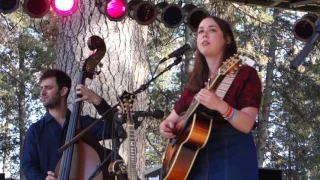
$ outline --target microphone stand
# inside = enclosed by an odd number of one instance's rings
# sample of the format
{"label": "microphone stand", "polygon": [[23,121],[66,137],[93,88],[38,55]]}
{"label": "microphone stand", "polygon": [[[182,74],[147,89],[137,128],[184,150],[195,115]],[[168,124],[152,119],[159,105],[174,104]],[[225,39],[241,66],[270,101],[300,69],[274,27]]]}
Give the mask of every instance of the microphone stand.
{"label": "microphone stand", "polygon": [[139,89],[133,92],[135,93],[132,94],[137,94],[142,92],[143,91],[147,89],[147,88],[150,84],[152,82],[155,80],[161,75],[169,70],[174,66],[179,64],[182,60],[182,58],[183,57],[179,56],[174,60],[174,62],[165,68],[164,71],[160,72],[157,76],[153,77],[145,84],[141,85]]}
{"label": "microphone stand", "polygon": [[304,47],[300,52],[296,58],[292,61],[290,67],[293,69],[297,69],[302,63],[302,62],[308,55],[316,43],[320,38],[320,21],[318,21],[318,23],[315,29],[314,35],[309,39]]}
{"label": "microphone stand", "polygon": [[[99,119],[98,119],[82,131],[80,133],[67,143],[66,143],[61,147],[58,150],[58,152],[62,152],[72,145],[73,144],[84,135],[92,128],[102,120],[106,118],[109,113],[113,111],[118,105],[118,103],[112,107],[101,115],[102,117]],[[179,64],[182,60],[182,56],[178,56],[174,62],[168,66],[161,72],[156,76],[151,78],[148,82],[140,86],[133,94],[135,94],[135,95],[142,92],[147,89],[149,85],[161,75],[169,70],[174,66]],[[93,174],[89,177],[94,177],[95,175],[99,171],[101,171],[102,166],[98,165],[96,169]],[[106,163],[109,158],[111,157],[111,152],[106,159],[100,164],[105,163]]]}
{"label": "microphone stand", "polygon": [[[118,123],[117,117],[114,117],[118,114],[115,114],[113,119],[112,126],[113,126],[112,131],[112,150],[109,154],[104,160],[104,161],[99,164],[93,172],[88,179],[89,180],[91,180],[98,175],[98,174],[102,169],[106,162],[111,158],[113,163],[114,162],[117,160],[118,160],[118,155],[119,148],[122,143],[126,138],[127,136],[126,132],[122,130],[122,128],[121,124]],[[122,137],[123,139],[120,143],[120,139]],[[112,156],[113,153],[113,158]]]}
{"label": "microphone stand", "polygon": [[89,180],[91,180],[98,175],[98,174],[102,169],[102,168],[106,162],[110,159],[112,154],[113,154],[114,150],[112,150],[109,154],[104,160],[104,161],[99,164],[93,172],[88,179]]}

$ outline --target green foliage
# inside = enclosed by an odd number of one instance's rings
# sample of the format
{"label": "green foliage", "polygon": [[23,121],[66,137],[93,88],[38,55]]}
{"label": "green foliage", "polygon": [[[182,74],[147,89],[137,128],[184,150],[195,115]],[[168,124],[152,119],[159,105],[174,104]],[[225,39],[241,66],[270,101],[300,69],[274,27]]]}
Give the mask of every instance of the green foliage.
{"label": "green foliage", "polygon": [[[176,48],[184,44],[182,28],[172,29],[165,28],[163,24],[157,22],[149,26],[148,54],[149,68],[150,70],[149,79],[156,76],[159,73],[165,70],[173,61],[169,60],[162,64],[158,66],[158,62],[167,54],[168,54]],[[165,117],[171,112],[173,105],[178,98],[181,93],[179,74],[182,65],[179,64],[160,76],[148,89],[149,95],[149,106],[151,110],[157,109],[162,109],[165,113]],[[166,141],[160,135],[158,126],[162,120],[153,119],[148,121],[146,127],[148,132],[147,136],[146,149],[147,160],[146,165],[146,169],[147,169],[161,163],[162,154],[165,149]]]}
{"label": "green foliage", "polygon": [[[265,78],[267,65],[270,61],[271,56],[270,52],[273,47],[276,50],[273,83],[272,87],[263,87],[266,88],[272,88],[272,100],[271,104],[264,104],[264,106],[270,105],[271,111],[269,118],[269,136],[267,140],[267,150],[264,163],[266,167],[270,167],[283,169],[285,174],[285,178],[292,179],[319,179],[319,172],[318,146],[319,138],[318,134],[319,120],[319,95],[318,91],[319,87],[319,67],[310,60],[306,60],[307,71],[303,73],[290,69],[289,64],[297,55],[295,48],[299,47],[301,50],[304,45],[293,38],[292,28],[294,23],[297,18],[297,12],[281,11],[277,17],[273,19],[265,12],[273,12],[272,9],[267,10],[263,8],[247,7],[238,7],[241,9],[245,9],[248,14],[244,14],[241,18],[250,17],[251,21],[244,21],[235,26],[240,27],[240,31],[236,31],[238,40],[241,40],[241,45],[246,47],[249,51],[259,62],[259,71],[263,81]],[[318,56],[319,50],[316,48],[310,55],[311,58]],[[271,41],[271,36],[275,36],[277,40],[276,42]],[[254,13],[259,13],[256,17]]]}
{"label": "green foliage", "polygon": [[52,67],[55,60],[55,45],[53,41],[44,38],[43,34],[39,34],[35,28],[36,22],[32,21],[25,15],[22,14],[20,9],[15,12],[6,16],[2,15],[0,19],[0,30],[3,38],[0,44],[0,131],[0,153],[1,161],[4,166],[5,173],[13,178],[21,179],[20,172],[20,160],[21,156],[20,151],[22,143],[20,138],[23,138],[25,130],[31,122],[36,120],[40,116],[36,117],[41,110],[41,106],[36,102],[39,101],[38,80],[39,72],[45,68]]}

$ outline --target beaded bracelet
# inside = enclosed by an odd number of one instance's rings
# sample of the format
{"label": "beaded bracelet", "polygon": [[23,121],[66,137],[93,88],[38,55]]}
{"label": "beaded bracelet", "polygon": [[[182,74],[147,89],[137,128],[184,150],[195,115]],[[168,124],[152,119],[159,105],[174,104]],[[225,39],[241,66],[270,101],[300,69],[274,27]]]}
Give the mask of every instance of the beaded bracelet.
{"label": "beaded bracelet", "polygon": [[229,104],[228,107],[227,111],[223,114],[221,115],[225,118],[230,118],[232,116],[233,112],[233,109]]}
{"label": "beaded bracelet", "polygon": [[226,120],[230,122],[234,120],[236,116],[237,112],[237,110],[233,108],[229,105],[228,104],[228,108],[226,112],[222,115]]}
{"label": "beaded bracelet", "polygon": [[233,108],[231,109],[233,109],[233,113],[231,117],[230,118],[226,118],[226,120],[230,122],[234,120],[237,114],[237,110]]}

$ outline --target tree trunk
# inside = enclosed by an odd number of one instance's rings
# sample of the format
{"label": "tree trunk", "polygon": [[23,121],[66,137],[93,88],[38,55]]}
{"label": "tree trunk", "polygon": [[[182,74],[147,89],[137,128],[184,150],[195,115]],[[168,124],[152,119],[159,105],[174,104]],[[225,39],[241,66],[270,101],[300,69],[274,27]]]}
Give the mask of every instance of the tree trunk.
{"label": "tree trunk", "polygon": [[[85,58],[89,57],[90,51],[86,43],[89,37],[96,35],[104,39],[107,49],[106,56],[100,61],[104,64],[101,68],[101,74],[97,75],[91,80],[86,80],[86,85],[96,93],[104,97],[109,104],[114,105],[117,103],[116,96],[120,96],[124,90],[132,93],[147,81],[147,62],[146,58],[147,32],[147,27],[139,25],[133,20],[128,17],[124,20],[120,22],[114,22],[110,21],[95,8],[94,1],[86,0],[79,7],[78,11],[74,15],[60,19],[59,26],[59,34],[57,44],[57,68],[61,69],[66,72],[71,76],[74,88],[79,77],[79,70],[80,70]],[[140,178],[142,179],[145,165],[145,137],[146,131],[144,123],[135,131],[137,148],[137,171]],[[134,110],[147,110],[147,95],[143,92],[137,95],[137,99],[134,103]],[[86,103],[82,113],[98,116],[93,106]],[[125,161],[127,161],[126,146],[126,141],[121,146],[119,153]],[[72,111],[72,104],[75,94],[72,87],[69,98],[69,107]],[[108,141],[109,145],[112,142]]]}
{"label": "tree trunk", "polygon": [[[191,73],[191,67],[193,67],[193,65],[189,63],[191,62],[195,62],[192,60],[194,59],[193,56],[194,52],[192,51],[187,51],[185,54],[185,59],[183,62],[183,66],[181,66],[181,92],[182,92],[186,85],[188,81],[188,75],[190,71]],[[191,39],[193,39],[195,42],[196,40],[196,38],[194,38],[192,30],[190,29],[186,23],[184,23],[185,29],[185,42],[186,42]],[[190,4],[193,2],[190,0],[185,0],[185,4]]]}
{"label": "tree trunk", "polygon": [[[266,74],[265,89],[263,94],[262,107],[262,112],[260,120],[260,124],[258,128],[257,139],[257,149],[258,163],[259,167],[262,167],[263,165],[264,160],[264,156],[266,152],[266,146],[268,134],[268,124],[270,112],[270,108],[272,97],[272,91],[273,79],[274,73],[273,75],[274,67],[275,56],[277,40],[275,33],[271,33],[269,51],[270,62],[268,60]],[[274,13],[273,15],[274,19],[278,18],[279,11],[278,9],[274,9]],[[275,19],[274,23],[274,25],[278,24],[276,20]],[[275,31],[275,29],[272,30]]]}
{"label": "tree trunk", "polygon": [[[183,62],[183,66],[181,66],[181,92],[182,92],[186,85],[188,81],[188,75],[191,70],[190,66],[191,67],[194,67],[189,63],[192,62],[193,62],[193,51],[187,51],[185,54],[185,60]],[[185,24],[185,40],[186,42],[191,39],[196,39],[193,37],[193,33],[191,29]]]}

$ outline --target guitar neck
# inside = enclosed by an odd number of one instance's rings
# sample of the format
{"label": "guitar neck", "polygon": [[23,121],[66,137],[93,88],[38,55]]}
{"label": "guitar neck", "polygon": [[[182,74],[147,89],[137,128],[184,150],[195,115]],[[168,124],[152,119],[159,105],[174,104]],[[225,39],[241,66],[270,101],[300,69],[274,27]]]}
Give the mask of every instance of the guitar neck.
{"label": "guitar neck", "polygon": [[127,166],[128,172],[128,178],[131,180],[135,180],[137,179],[136,164],[136,147],[135,138],[134,129],[134,125],[130,124],[128,124],[127,132],[128,136],[128,168]]}

